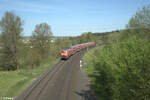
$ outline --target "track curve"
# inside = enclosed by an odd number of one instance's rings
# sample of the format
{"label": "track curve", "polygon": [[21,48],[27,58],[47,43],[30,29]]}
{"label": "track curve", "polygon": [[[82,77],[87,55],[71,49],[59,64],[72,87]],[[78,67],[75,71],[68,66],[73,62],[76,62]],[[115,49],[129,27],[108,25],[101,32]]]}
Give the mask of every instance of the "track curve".
{"label": "track curve", "polygon": [[[32,84],[32,85],[27,88],[22,94],[18,96],[15,100],[95,100],[92,95],[92,98],[88,98],[83,95],[80,95],[80,94],[83,90],[85,91],[89,91],[90,89],[88,85],[88,80],[84,74],[82,72],[80,68],[80,60],[83,55],[85,50],[83,50],[70,57],[67,61],[61,60],[51,68],[49,69],[35,81]],[[91,95],[91,92],[90,94],[87,95]]]}

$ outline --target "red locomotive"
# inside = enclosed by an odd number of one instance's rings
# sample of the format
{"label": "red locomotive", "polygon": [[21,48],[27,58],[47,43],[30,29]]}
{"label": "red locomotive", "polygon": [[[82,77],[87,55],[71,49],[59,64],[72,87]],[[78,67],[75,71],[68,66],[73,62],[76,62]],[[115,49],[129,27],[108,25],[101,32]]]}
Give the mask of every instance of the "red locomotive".
{"label": "red locomotive", "polygon": [[68,49],[62,51],[61,54],[61,59],[68,59],[69,57],[77,52],[78,52],[83,49],[89,47],[94,47],[95,45],[95,43],[93,42],[88,42],[90,43],[85,43],[79,44],[72,46]]}

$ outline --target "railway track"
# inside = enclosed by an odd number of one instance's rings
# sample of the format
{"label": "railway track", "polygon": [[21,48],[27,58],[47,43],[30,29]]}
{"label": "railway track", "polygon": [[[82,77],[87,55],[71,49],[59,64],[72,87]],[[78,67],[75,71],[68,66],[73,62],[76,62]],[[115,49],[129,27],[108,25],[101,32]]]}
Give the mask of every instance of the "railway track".
{"label": "railway track", "polygon": [[[34,93],[35,98],[36,96],[35,100],[37,100],[38,96],[39,94],[40,96],[40,94],[47,84],[55,74],[56,73],[61,69],[66,62],[62,60],[59,61],[59,62],[55,64],[52,68],[48,69],[48,71],[47,71],[36,80],[32,83],[32,85],[27,88],[22,94],[23,95],[21,95],[14,99],[17,100],[28,100],[28,97],[32,95],[33,96],[32,94]],[[35,89],[37,89],[37,88],[41,90],[36,91]]]}
{"label": "railway track", "polygon": [[[51,68],[49,69],[35,81],[34,81],[32,85],[27,88],[22,94],[15,98],[15,100],[84,100],[78,98],[84,98],[80,96],[82,95],[78,95],[79,92],[80,94],[81,89],[85,87],[82,86],[87,86],[83,83],[88,83],[84,81],[82,82],[83,79],[82,76],[77,76],[81,74],[80,67],[79,68],[80,63],[80,59],[82,56],[84,51],[80,51],[72,56],[67,60],[61,60]],[[80,91],[77,93],[75,92],[78,91],[78,88]],[[90,100],[90,99],[83,99],[85,100]],[[92,98],[91,100],[94,100]]]}

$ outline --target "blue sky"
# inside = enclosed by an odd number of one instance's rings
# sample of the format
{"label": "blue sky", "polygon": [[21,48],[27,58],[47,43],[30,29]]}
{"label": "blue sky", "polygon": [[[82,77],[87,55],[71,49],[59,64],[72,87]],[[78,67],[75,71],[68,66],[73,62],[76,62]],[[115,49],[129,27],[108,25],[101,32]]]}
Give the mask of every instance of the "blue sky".
{"label": "blue sky", "polygon": [[146,5],[150,4],[150,0],[0,0],[0,20],[6,11],[13,11],[16,15],[20,16],[24,23],[23,28],[24,26],[24,30],[23,32],[25,36],[30,36],[35,27],[35,25],[44,22],[48,23],[51,26],[52,30],[54,36],[75,36],[79,35],[84,32],[90,31],[91,32],[105,32],[114,30],[119,29],[123,29],[128,22],[130,18],[134,15],[136,11],[144,5]]}

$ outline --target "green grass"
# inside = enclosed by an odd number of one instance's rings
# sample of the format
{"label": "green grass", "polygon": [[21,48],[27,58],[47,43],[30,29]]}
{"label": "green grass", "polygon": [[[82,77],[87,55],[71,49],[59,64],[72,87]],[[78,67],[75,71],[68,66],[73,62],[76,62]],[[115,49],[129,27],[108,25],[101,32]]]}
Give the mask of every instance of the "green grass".
{"label": "green grass", "polygon": [[22,91],[28,86],[32,83],[32,81],[38,77],[47,69],[56,63],[56,61],[59,61],[57,60],[51,60],[50,62],[42,65],[36,68],[31,70],[32,69],[17,71],[0,71],[0,97],[4,97],[5,96],[10,97],[14,97],[20,94],[18,93],[22,93],[20,92]]}

